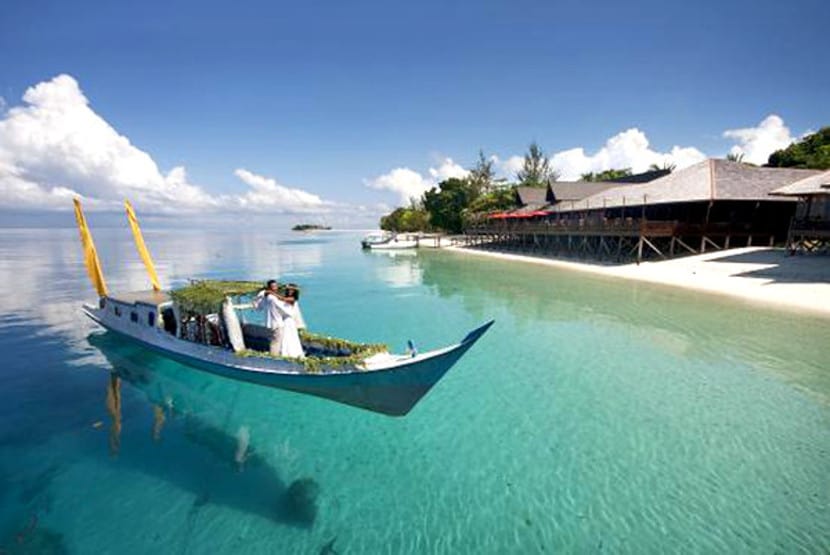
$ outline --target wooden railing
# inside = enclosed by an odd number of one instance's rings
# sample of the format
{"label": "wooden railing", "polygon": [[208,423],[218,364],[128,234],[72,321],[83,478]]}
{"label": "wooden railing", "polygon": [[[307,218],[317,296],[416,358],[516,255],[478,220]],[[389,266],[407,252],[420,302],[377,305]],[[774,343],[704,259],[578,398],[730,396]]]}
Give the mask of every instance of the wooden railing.
{"label": "wooden railing", "polygon": [[580,234],[635,235],[641,233],[645,235],[673,235],[678,224],[674,221],[657,221],[639,220],[630,218],[618,219],[579,219],[536,221],[506,221],[481,224],[467,228],[467,234],[509,234],[513,233],[526,234]]}
{"label": "wooden railing", "polygon": [[[512,221],[508,220],[484,223],[468,228],[465,233],[473,235],[524,234],[559,234],[612,235],[675,236],[680,237],[703,236],[723,236],[776,235],[775,231],[747,223],[721,223],[715,222],[706,224],[688,223],[675,221],[643,220],[629,218],[621,219],[579,219],[536,221]],[[812,228],[830,230],[825,221],[824,226]]]}
{"label": "wooden railing", "polygon": [[824,220],[818,220],[802,219],[800,220],[794,220],[791,227],[790,234],[800,236],[809,236],[825,238],[830,237],[830,221]]}

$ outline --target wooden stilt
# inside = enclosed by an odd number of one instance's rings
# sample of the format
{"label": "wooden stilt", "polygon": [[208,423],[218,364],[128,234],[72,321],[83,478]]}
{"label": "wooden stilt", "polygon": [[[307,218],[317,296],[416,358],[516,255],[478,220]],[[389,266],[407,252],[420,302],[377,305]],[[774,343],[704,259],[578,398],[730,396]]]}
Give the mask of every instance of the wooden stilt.
{"label": "wooden stilt", "polygon": [[[650,241],[646,238],[642,236],[641,241],[645,242],[648,246],[662,258],[664,259],[666,258],[664,254]],[[642,251],[642,246],[641,249]]]}
{"label": "wooden stilt", "polygon": [[676,241],[676,242],[683,247],[688,251],[693,254],[696,254],[697,252],[696,250],[692,248],[684,242],[678,237],[677,236]]}

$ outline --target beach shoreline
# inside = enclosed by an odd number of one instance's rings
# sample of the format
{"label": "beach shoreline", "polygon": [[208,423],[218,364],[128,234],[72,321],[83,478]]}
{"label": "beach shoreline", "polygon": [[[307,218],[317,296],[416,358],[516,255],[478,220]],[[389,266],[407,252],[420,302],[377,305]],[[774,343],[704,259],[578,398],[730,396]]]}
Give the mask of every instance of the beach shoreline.
{"label": "beach shoreline", "polygon": [[823,256],[788,256],[785,250],[766,247],[747,247],[713,252],[674,259],[617,265],[609,265],[482,250],[456,246],[444,249],[465,254],[546,266],[697,291],[739,299],[763,306],[802,312],[830,319],[830,258]]}

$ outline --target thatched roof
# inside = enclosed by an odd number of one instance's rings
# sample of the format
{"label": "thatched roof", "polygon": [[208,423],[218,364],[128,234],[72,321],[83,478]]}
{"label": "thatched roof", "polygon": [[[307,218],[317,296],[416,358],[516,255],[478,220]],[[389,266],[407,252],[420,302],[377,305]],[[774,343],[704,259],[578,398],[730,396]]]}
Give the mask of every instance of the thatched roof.
{"label": "thatched roof", "polygon": [[779,196],[801,196],[824,195],[830,195],[830,171],[826,171],[805,178],[788,185],[774,190],[769,194]]}
{"label": "thatched roof", "polygon": [[610,180],[611,182],[618,183],[644,183],[652,181],[665,176],[671,173],[671,170],[667,169],[657,169],[643,172],[636,174],[621,177]]}
{"label": "thatched roof", "polygon": [[618,183],[606,182],[574,181],[576,182],[555,182],[550,185],[551,193],[555,202],[578,201],[618,186]]}
{"label": "thatched roof", "polygon": [[539,208],[548,204],[548,188],[544,187],[516,187],[516,194],[518,203],[522,207],[528,207],[532,209]]}
{"label": "thatched roof", "polygon": [[564,212],[617,207],[720,200],[766,201],[787,201],[791,199],[771,197],[770,192],[776,189],[816,174],[816,170],[811,170],[757,167],[745,164],[723,160],[709,159],[647,183],[618,185],[578,201],[556,205],[554,209]]}
{"label": "thatched roof", "polygon": [[575,202],[596,195],[613,188],[626,184],[644,183],[649,182],[669,174],[669,170],[652,170],[646,172],[622,177],[607,181],[578,181],[552,182],[548,188],[547,200],[551,204],[559,202]]}

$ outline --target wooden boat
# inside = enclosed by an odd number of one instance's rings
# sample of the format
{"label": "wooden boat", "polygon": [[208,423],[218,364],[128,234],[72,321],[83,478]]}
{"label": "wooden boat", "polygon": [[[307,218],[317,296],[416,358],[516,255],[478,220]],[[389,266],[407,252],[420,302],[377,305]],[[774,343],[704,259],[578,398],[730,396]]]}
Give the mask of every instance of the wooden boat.
{"label": "wooden boat", "polygon": [[416,235],[410,234],[378,233],[372,233],[363,238],[361,244],[363,249],[376,250],[389,250],[412,249],[418,247],[418,239]]}
{"label": "wooden boat", "polygon": [[422,353],[390,354],[384,346],[362,344],[315,334],[302,334],[301,338],[306,356],[302,359],[290,359],[269,355],[269,344],[273,331],[253,323],[239,324],[234,302],[243,301],[258,283],[203,281],[169,292],[161,291],[149,255],[130,206],[128,211],[139,251],[146,264],[154,286],[153,290],[111,294],[107,290],[94,247],[78,202],[76,212],[89,273],[99,294],[98,305],[84,304],[84,313],[107,330],[180,363],[218,375],[257,384],[315,396],[393,416],[406,415],[492,325],[491,321],[471,331],[459,342],[446,347]]}

